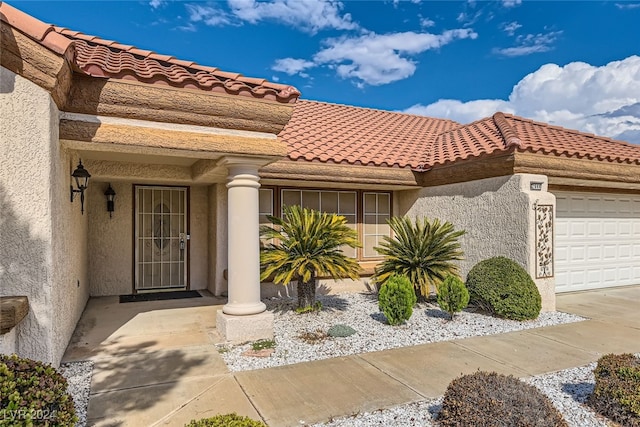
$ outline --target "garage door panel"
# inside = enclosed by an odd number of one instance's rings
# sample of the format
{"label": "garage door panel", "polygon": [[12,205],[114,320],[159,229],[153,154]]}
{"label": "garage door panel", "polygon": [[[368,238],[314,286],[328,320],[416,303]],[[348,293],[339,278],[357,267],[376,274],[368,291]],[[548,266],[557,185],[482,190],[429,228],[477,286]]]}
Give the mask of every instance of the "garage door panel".
{"label": "garage door panel", "polygon": [[[557,223],[555,227],[556,234],[556,238],[565,238],[569,237],[569,228],[568,223]],[[639,231],[640,233],[640,228]]]}
{"label": "garage door panel", "polygon": [[558,292],[627,285],[640,284],[640,195],[626,195],[583,193],[558,193],[556,197],[555,252],[556,288]]}
{"label": "garage door panel", "polygon": [[587,248],[587,257],[588,261],[593,262],[598,262],[601,260],[602,256],[602,248],[598,246],[595,247],[593,246]]}

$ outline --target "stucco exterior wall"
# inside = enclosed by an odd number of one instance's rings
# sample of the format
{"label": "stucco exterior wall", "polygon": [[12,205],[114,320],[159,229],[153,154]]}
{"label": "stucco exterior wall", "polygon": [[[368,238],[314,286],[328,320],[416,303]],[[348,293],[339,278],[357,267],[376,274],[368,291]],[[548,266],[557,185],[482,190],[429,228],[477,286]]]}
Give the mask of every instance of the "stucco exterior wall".
{"label": "stucco exterior wall", "polygon": [[16,353],[17,349],[17,336],[18,332],[17,332],[19,325],[16,326],[7,333],[0,335],[0,354],[11,354]]}
{"label": "stucco exterior wall", "polygon": [[196,290],[208,288],[208,271],[209,267],[208,263],[209,255],[208,251],[209,245],[209,206],[208,187],[204,186],[192,186],[190,192],[191,201],[190,218],[190,288]]}
{"label": "stucco exterior wall", "polygon": [[[70,176],[78,163],[77,155],[59,150],[56,131],[56,143],[52,148],[51,190],[52,198],[52,243],[53,287],[52,291],[53,325],[54,332],[53,337],[54,354],[62,356],[89,297],[87,231],[88,233],[88,211],[82,215],[79,194],[71,204],[69,198],[69,187],[73,178]],[[85,199],[85,210],[87,205]]]}
{"label": "stucco exterior wall", "polygon": [[[107,188],[109,183],[95,180],[90,184],[88,191],[88,200],[89,208],[87,215],[89,220],[88,241],[88,260],[90,291],[91,296],[100,296],[130,294],[133,288],[133,210],[133,195],[131,182],[109,182],[116,193],[114,210],[111,219],[106,209],[106,198],[103,193]],[[89,169],[90,173],[95,172]]]}
{"label": "stucco exterior wall", "polygon": [[[525,268],[534,279],[542,297],[544,311],[555,310],[554,279],[536,279],[535,262],[535,226],[534,203],[555,205],[555,197],[547,191],[547,177],[542,175],[516,174],[516,175],[479,180],[470,182],[397,192],[396,197],[400,215],[407,215],[411,217],[424,216],[451,222],[457,230],[463,229],[467,233],[459,240],[466,257],[459,264],[462,276],[465,277],[469,271],[477,262],[495,256],[503,256],[513,259]],[[544,183],[541,191],[530,191],[530,185],[532,181]]]}
{"label": "stucco exterior wall", "polygon": [[228,259],[227,244],[228,239],[227,234],[227,189],[225,184],[214,184],[209,187],[209,246],[210,250],[209,255],[209,289],[215,296],[226,295],[228,285],[224,275],[224,270],[227,269],[227,257]]}
{"label": "stucco exterior wall", "polygon": [[[90,291],[92,296],[101,296],[127,294],[133,293],[134,280],[133,276],[134,250],[133,237],[134,239],[133,196],[134,183],[130,181],[109,181],[116,194],[115,209],[110,219],[106,208],[106,199],[104,192],[110,183],[102,181],[94,181],[90,186],[88,193],[90,209],[88,213],[89,221],[88,242]],[[190,191],[190,227],[191,239],[189,243],[190,255],[190,281],[191,289],[206,289],[208,285],[208,250],[209,246],[208,229],[208,191],[206,186],[191,186]]]}
{"label": "stucco exterior wall", "polygon": [[[58,365],[79,316],[86,302],[86,282],[82,266],[85,221],[70,215],[68,174],[72,171],[68,156],[59,150],[58,131],[59,113],[48,92],[12,72],[0,67],[0,194],[0,295],[25,295],[29,298],[30,312],[17,329],[16,351],[19,355]],[[77,279],[82,282],[77,287]]]}

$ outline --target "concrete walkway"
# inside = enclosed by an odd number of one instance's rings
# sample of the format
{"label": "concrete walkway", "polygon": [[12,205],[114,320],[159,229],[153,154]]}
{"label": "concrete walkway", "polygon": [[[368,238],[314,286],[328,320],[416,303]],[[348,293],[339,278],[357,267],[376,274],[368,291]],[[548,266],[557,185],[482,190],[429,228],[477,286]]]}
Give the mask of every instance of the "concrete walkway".
{"label": "concrete walkway", "polygon": [[[229,373],[213,345],[220,339],[212,326],[215,321],[214,307],[221,302],[212,297],[204,298],[199,307],[193,307],[190,300],[163,303],[149,309],[151,303],[108,304],[101,314],[114,314],[121,310],[135,310],[134,304],[147,304],[145,312],[132,318],[106,338],[99,325],[104,316],[99,316],[101,300],[92,300],[78,328],[76,340],[69,348],[66,359],[91,358],[96,361],[89,412],[89,425],[116,426],[170,425],[181,426],[191,420],[234,411],[264,421],[270,426],[299,426],[364,411],[370,411],[442,395],[450,381],[459,375],[480,369],[521,376],[535,375],[587,364],[607,353],[640,352],[640,315],[637,308],[640,301],[640,286],[558,295],[558,310],[590,317],[588,321],[483,337],[470,338],[356,355],[261,370]],[[82,321],[95,311],[94,323]]]}

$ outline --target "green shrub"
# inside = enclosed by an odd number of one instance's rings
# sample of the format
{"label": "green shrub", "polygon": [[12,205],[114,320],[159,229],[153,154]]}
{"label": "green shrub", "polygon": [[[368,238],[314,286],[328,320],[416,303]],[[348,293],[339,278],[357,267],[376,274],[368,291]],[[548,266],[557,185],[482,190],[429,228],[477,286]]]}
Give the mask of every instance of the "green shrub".
{"label": "green shrub", "polygon": [[431,289],[435,291],[443,279],[450,274],[458,274],[458,268],[453,261],[462,259],[463,253],[460,249],[458,238],[463,235],[465,231],[455,231],[453,225],[448,222],[442,223],[437,219],[430,221],[426,218],[417,218],[415,222],[407,217],[393,217],[388,221],[393,233],[392,237],[385,236],[380,246],[375,248],[386,259],[375,268],[373,280],[380,289],[393,274],[406,276],[415,288],[416,294],[428,300]]}
{"label": "green shrub", "polygon": [[474,266],[468,274],[466,285],[470,295],[471,303],[500,317],[515,320],[526,320],[538,318],[541,308],[541,296],[534,282],[527,272],[518,264],[514,261],[504,257],[495,257],[480,262]]}
{"label": "green shrub", "polygon": [[250,418],[238,415],[235,412],[230,414],[218,415],[209,418],[198,420],[193,420],[188,424],[184,427],[268,427],[263,422],[254,420]]}
{"label": "green shrub", "polygon": [[453,321],[454,314],[464,309],[469,304],[469,293],[461,279],[450,274],[438,288],[437,302],[441,309],[449,313],[451,317]]}
{"label": "green shrub", "polygon": [[341,324],[336,324],[331,327],[327,332],[328,335],[332,337],[347,337],[352,335],[356,333],[356,330],[351,327],[347,325]]}
{"label": "green shrub", "polygon": [[640,427],[640,359],[631,354],[608,354],[600,358],[594,371],[595,377],[595,385],[594,390],[587,403],[599,413],[624,426],[635,427]]}
{"label": "green shrub", "polygon": [[414,289],[408,278],[404,276],[392,275],[381,288],[378,295],[379,308],[384,314],[387,320],[390,325],[397,325],[407,320],[411,317],[413,307],[416,303],[417,299]]}
{"label": "green shrub", "polygon": [[73,401],[67,390],[67,381],[57,370],[50,365],[15,355],[8,355],[0,354],[0,426],[19,425],[73,426],[78,420]]}
{"label": "green shrub", "polygon": [[479,371],[473,374],[462,376],[452,381],[447,388],[438,418],[439,424],[444,427],[455,426],[495,427],[500,426],[539,427],[562,427],[567,426],[561,415],[555,408],[547,397],[536,388],[523,382],[512,376],[507,376],[499,374]]}

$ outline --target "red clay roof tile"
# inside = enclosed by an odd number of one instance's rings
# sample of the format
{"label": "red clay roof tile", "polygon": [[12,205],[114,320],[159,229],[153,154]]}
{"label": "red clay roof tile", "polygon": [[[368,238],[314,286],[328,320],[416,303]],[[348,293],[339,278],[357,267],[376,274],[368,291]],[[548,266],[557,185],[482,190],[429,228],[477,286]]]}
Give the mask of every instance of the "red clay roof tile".
{"label": "red clay roof tile", "polygon": [[165,85],[176,87],[247,96],[287,103],[294,103],[300,95],[299,91],[291,86],[267,82],[263,79],[247,78],[240,74],[221,71],[216,68],[197,65],[189,61],[178,60],[172,56],[161,54],[93,36],[45,23],[0,1],[0,19],[58,54],[68,55],[80,71],[96,77],[136,80],[147,83]]}
{"label": "red clay roof tile", "polygon": [[289,146],[289,158],[293,160],[302,160],[382,166],[393,166],[417,168],[421,164],[431,141],[435,139],[438,133],[460,125],[452,121],[365,108],[303,100],[299,100],[296,104],[292,118],[279,135]]}
{"label": "red clay roof tile", "polygon": [[499,112],[490,117],[465,125],[458,124],[453,121],[399,113],[312,101],[300,100],[296,105],[291,119],[279,136],[289,145],[289,159],[367,165],[409,167],[416,170],[426,170],[460,160],[469,159],[512,150],[523,152],[539,152],[551,155],[640,164],[640,146],[546,124]]}

